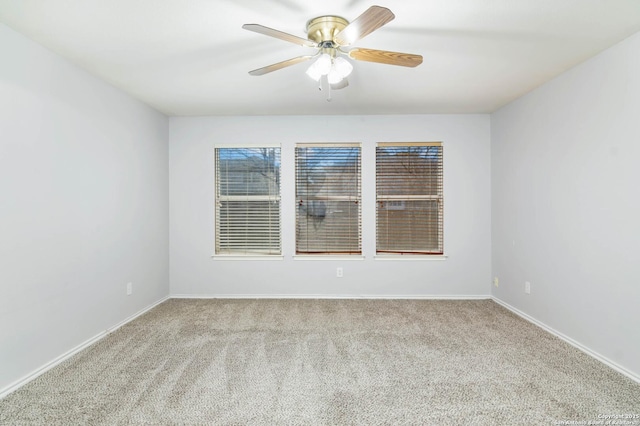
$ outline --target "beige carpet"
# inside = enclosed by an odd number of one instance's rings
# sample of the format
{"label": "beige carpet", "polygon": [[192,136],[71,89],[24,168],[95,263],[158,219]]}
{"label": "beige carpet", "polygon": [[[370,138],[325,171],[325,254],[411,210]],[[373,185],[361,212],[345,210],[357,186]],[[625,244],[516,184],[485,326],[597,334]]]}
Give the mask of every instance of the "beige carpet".
{"label": "beige carpet", "polygon": [[640,386],[491,301],[339,300],[169,300],[0,401],[0,425],[204,424],[237,425],[545,425],[597,422],[611,415],[640,415]]}

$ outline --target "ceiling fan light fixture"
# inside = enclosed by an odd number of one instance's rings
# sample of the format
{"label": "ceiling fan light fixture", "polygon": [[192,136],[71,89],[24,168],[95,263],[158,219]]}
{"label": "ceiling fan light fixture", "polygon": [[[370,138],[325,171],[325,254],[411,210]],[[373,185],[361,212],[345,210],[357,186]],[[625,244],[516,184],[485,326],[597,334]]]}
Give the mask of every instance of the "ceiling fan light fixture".
{"label": "ceiling fan light fixture", "polygon": [[330,84],[329,86],[331,90],[339,90],[344,88],[348,86],[349,84],[348,80],[346,77],[339,82],[334,84]]}
{"label": "ceiling fan light fixture", "polygon": [[320,80],[321,76],[329,74],[332,68],[332,60],[330,54],[324,53],[307,69],[306,74],[310,77],[316,81]]}
{"label": "ceiling fan light fixture", "polygon": [[342,81],[343,77],[335,68],[332,68],[332,69],[327,76],[328,82],[329,84],[334,85]]}
{"label": "ceiling fan light fixture", "polygon": [[307,70],[306,73],[309,77],[315,81],[319,81],[322,75],[320,73],[317,69],[317,67],[313,66],[316,64],[312,64]]}
{"label": "ceiling fan light fixture", "polygon": [[326,75],[330,72],[332,65],[332,60],[330,55],[326,53],[322,53],[314,65],[318,67],[317,68],[321,75]]}
{"label": "ceiling fan light fixture", "polygon": [[333,64],[330,71],[328,75],[328,80],[329,84],[335,85],[339,83],[344,79],[352,73],[353,67],[350,62],[345,59],[341,57],[337,57],[333,59]]}
{"label": "ceiling fan light fixture", "polygon": [[334,60],[333,68],[344,78],[350,75],[353,70],[353,65],[349,61],[342,57],[336,57]]}

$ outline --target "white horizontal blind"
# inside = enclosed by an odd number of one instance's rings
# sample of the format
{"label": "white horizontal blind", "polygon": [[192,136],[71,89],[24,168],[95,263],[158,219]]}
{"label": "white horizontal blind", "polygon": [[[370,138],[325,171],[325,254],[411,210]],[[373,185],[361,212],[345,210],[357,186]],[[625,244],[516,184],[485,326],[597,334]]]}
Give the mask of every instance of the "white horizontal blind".
{"label": "white horizontal blind", "polygon": [[299,144],[295,149],[296,172],[296,254],[361,254],[361,149],[359,144]]}
{"label": "white horizontal blind", "polygon": [[215,254],[223,255],[281,255],[280,183],[280,148],[271,147],[263,148],[215,148],[215,216],[216,233],[215,244]]}
{"label": "white horizontal blind", "polygon": [[378,143],[376,150],[376,178],[377,224],[376,249],[377,253],[416,254],[443,254],[443,148],[440,142],[423,143]]}

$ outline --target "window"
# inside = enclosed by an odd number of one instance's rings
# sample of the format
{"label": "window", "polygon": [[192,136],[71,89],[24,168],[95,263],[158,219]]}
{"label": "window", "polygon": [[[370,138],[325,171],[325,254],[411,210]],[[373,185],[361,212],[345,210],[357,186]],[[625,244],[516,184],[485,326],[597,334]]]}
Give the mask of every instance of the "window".
{"label": "window", "polygon": [[376,249],[378,254],[390,253],[397,254],[443,254],[443,151],[441,142],[432,143],[379,143],[376,149],[376,210],[377,226]]}
{"label": "window", "polygon": [[235,148],[215,148],[215,255],[281,255],[280,193],[280,147]]}
{"label": "window", "polygon": [[299,144],[295,151],[296,177],[296,254],[361,254],[361,191],[360,168],[361,150],[359,144]]}

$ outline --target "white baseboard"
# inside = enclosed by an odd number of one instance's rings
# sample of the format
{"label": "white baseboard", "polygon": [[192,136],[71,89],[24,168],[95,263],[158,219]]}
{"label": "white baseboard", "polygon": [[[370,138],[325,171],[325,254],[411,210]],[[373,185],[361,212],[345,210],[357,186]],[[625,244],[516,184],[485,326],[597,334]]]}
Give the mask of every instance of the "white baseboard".
{"label": "white baseboard", "polygon": [[596,352],[540,321],[501,300],[494,296],[490,297],[497,303],[515,314],[537,326],[566,342],[588,355],[592,357],[618,372],[624,375],[634,381],[640,384],[640,376],[637,375],[604,356]]}
{"label": "white baseboard", "polygon": [[360,295],[346,294],[203,294],[173,294],[169,297],[177,299],[379,299],[400,300],[404,299],[427,300],[483,300],[492,299],[492,295],[376,295],[364,294]]}
{"label": "white baseboard", "polygon": [[92,345],[129,322],[135,319],[170,298],[167,296],[146,307],[106,330],[99,333],[59,356],[18,380],[10,384],[6,387],[0,390],[0,399],[1,399],[61,363],[86,348]]}
{"label": "white baseboard", "polygon": [[170,299],[170,296],[166,296],[144,308],[110,328],[106,330],[106,334],[109,334],[113,332],[142,315],[162,303]]}

